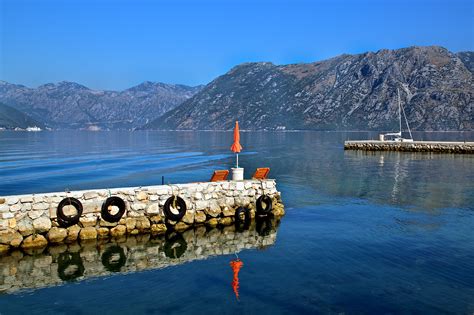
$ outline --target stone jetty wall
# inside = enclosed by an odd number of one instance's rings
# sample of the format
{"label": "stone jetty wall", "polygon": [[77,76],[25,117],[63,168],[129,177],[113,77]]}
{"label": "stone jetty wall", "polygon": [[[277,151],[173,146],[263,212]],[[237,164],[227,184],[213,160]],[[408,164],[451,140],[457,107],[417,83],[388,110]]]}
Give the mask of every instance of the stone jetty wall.
{"label": "stone jetty wall", "polygon": [[474,153],[474,142],[447,142],[425,141],[403,142],[380,141],[372,140],[367,141],[346,141],[344,145],[344,150],[354,150],[377,151],[396,151],[419,152],[449,153],[472,154]]}
{"label": "stone jetty wall", "polygon": [[169,237],[146,234],[134,236],[130,235],[108,240],[99,239],[88,242],[51,245],[46,248],[23,251],[19,249],[14,250],[8,255],[0,256],[0,293],[10,293],[26,289],[34,289],[58,285],[71,281],[78,281],[103,276],[109,276],[115,273],[127,273],[153,269],[159,269],[220,255],[231,255],[229,261],[236,257],[232,254],[248,249],[254,249],[265,248],[274,244],[277,236],[278,218],[264,218],[265,222],[254,221],[248,229],[243,231],[236,231],[235,226],[228,226],[221,228],[209,228],[205,226],[199,226],[181,233],[172,233]]}
{"label": "stone jetty wall", "polygon": [[[197,183],[126,188],[104,189],[68,192],[62,192],[0,197],[0,253],[4,253],[14,248],[21,247],[25,249],[43,247],[49,243],[53,244],[73,242],[79,239],[83,241],[148,233],[155,235],[164,233],[169,229],[183,231],[195,225],[207,225],[211,227],[232,225],[234,221],[235,210],[240,206],[249,207],[252,219],[255,215],[255,202],[260,195],[265,194],[271,197],[273,202],[273,215],[280,216],[284,214],[284,208],[274,180],[246,180],[240,181],[205,182]],[[83,211],[78,224],[65,228],[60,226],[56,217],[58,204],[66,197],[77,198],[83,204]],[[109,196],[118,196],[126,202],[126,210],[119,222],[111,223],[101,218],[101,206]],[[176,194],[186,201],[187,209],[185,216],[178,222],[166,221],[162,210],[166,200]]]}

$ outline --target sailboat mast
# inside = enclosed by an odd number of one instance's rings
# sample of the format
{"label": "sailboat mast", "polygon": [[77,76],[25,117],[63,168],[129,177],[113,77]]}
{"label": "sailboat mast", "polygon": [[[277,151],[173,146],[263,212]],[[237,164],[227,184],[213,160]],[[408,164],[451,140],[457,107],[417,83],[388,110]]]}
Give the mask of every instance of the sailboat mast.
{"label": "sailboat mast", "polygon": [[402,134],[402,128],[401,111],[401,106],[400,97],[399,88],[397,88],[398,99],[399,115],[399,128],[400,138]]}

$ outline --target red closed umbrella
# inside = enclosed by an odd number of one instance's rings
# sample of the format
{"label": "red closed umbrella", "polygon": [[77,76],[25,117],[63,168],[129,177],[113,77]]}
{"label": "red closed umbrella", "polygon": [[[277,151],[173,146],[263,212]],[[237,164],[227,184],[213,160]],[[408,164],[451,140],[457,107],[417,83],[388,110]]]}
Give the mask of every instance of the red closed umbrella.
{"label": "red closed umbrella", "polygon": [[230,149],[235,153],[236,153],[236,159],[237,157],[236,164],[237,169],[238,167],[238,153],[241,152],[242,148],[241,144],[240,143],[240,135],[238,121],[236,121],[236,124],[234,130],[234,142],[231,147]]}

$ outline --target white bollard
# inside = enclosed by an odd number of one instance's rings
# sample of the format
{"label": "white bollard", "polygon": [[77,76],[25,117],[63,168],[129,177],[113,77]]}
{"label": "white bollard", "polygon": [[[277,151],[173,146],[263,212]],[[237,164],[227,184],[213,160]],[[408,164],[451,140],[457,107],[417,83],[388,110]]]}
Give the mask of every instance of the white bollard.
{"label": "white bollard", "polygon": [[232,180],[243,180],[244,168],[232,168]]}

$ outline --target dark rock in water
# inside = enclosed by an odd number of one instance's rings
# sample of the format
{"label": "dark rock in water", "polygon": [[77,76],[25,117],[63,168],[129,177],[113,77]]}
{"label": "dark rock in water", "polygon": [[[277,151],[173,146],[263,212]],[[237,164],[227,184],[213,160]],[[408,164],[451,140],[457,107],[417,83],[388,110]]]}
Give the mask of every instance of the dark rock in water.
{"label": "dark rock in water", "polygon": [[402,101],[411,127],[417,130],[474,130],[474,88],[472,52],[455,54],[441,47],[411,47],[397,50],[383,50],[355,55],[342,55],[328,60],[307,64],[277,65],[262,62],[241,64],[213,81],[193,97],[156,120],[144,126],[145,129],[232,129],[237,118],[242,129],[277,129],[362,130],[398,130],[397,88],[400,89]]}
{"label": "dark rock in water", "polygon": [[53,128],[82,129],[129,129],[138,127],[160,116],[181,103],[195,94],[201,87],[189,87],[189,86],[147,82],[123,91],[113,91],[93,90],[73,82],[65,82],[45,84],[37,88],[31,88],[0,81],[0,101],[8,104]]}

